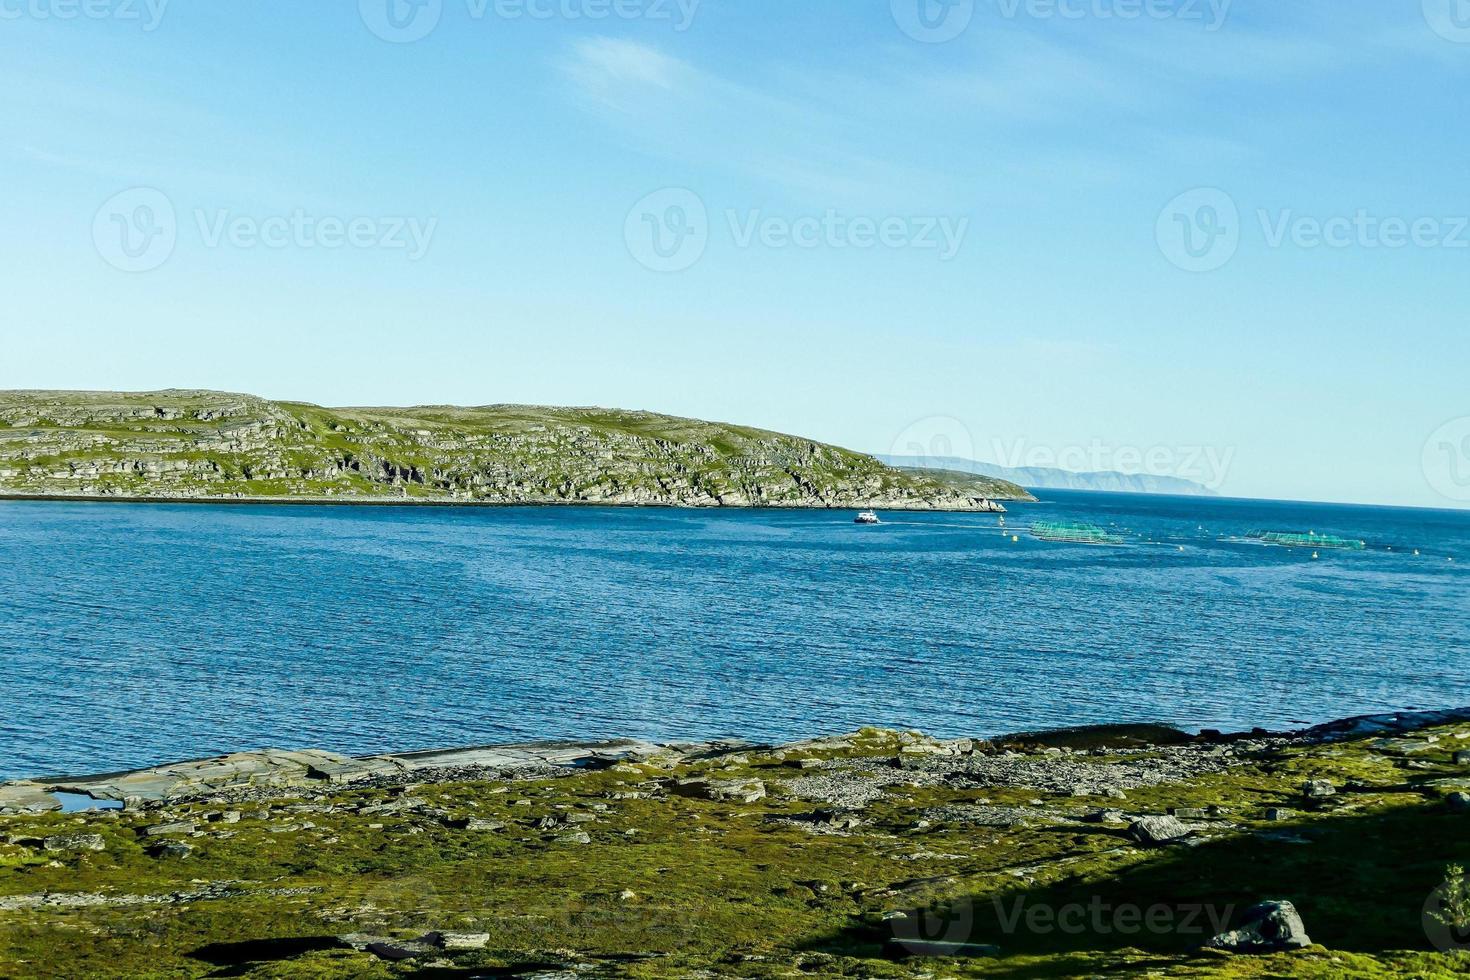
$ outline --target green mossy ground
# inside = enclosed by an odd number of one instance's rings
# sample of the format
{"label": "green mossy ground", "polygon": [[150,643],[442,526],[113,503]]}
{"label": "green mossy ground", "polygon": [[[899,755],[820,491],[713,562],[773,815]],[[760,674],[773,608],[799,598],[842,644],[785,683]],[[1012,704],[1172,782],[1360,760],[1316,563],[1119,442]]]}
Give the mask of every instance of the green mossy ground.
{"label": "green mossy ground", "polygon": [[860,453],[755,428],[634,411],[518,406],[333,409],[218,392],[176,391],[138,393],[0,391],[0,494],[203,499],[373,500],[508,503],[622,503],[709,506],[845,506],[870,502],[964,510],[970,497],[1032,499],[1020,486],[989,478],[900,472]]}
{"label": "green mossy ground", "polygon": [[[230,881],[244,894],[167,904],[0,911],[0,977],[302,977],[509,976],[582,964],[591,977],[1000,977],[1140,976],[1223,977],[1468,976],[1470,955],[1434,951],[1421,912],[1449,862],[1470,859],[1470,813],[1452,812],[1431,780],[1470,775],[1450,754],[1470,744],[1462,725],[1411,756],[1359,742],[1281,749],[1191,782],[1128,791],[1127,801],[1046,794],[1022,787],[889,786],[850,833],[827,834],[771,819],[819,810],[781,789],[800,773],[769,752],[683,764],[627,766],[539,781],[444,783],[401,789],[347,790],[308,802],[342,806],[337,812],[292,811],[301,799],[242,805],[239,824],[202,823],[188,858],[150,857],[137,829],[162,818],[156,813],[0,817],[0,840],[73,833],[103,834],[107,850],[64,855],[23,843],[0,845],[0,898],[43,893],[159,895]],[[930,807],[985,801],[1075,816],[1098,806],[1140,813],[1211,804],[1225,809],[1193,846],[1141,849],[1119,825],[1046,821],[1006,828],[921,820]],[[1299,952],[1256,957],[1202,951],[1214,915],[1226,917],[1268,897],[1295,902],[1317,946]],[[486,949],[395,963],[334,945],[333,937],[352,932],[411,938],[432,930],[490,934]],[[740,805],[685,797],[616,798],[651,780],[693,776],[763,779],[772,795]],[[998,958],[900,958],[888,940],[914,929],[1002,947]],[[1105,928],[1071,932],[1004,923],[1016,909],[1059,909],[1103,907]],[[402,792],[450,815],[351,813]],[[828,758],[893,756],[885,736],[873,735]],[[1339,795],[1309,807],[1300,786],[1317,777],[1335,782]],[[1127,909],[1161,909],[1163,926],[1130,930]],[[502,830],[469,832],[445,825],[461,815],[503,822]],[[543,832],[533,824],[547,814],[581,814],[591,821]],[[1267,822],[1263,810],[1277,805],[1297,811],[1287,822]],[[199,816],[216,805],[169,808],[172,814]],[[570,831],[586,831],[590,844],[567,839]]]}

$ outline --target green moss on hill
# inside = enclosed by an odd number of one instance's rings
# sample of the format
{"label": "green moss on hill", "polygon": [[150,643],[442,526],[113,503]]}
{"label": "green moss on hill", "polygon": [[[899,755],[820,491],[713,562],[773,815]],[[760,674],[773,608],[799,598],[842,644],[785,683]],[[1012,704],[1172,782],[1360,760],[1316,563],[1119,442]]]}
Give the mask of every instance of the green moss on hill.
{"label": "green moss on hill", "polygon": [[275,402],[246,395],[196,391],[136,393],[0,391],[0,493],[205,499],[274,498],[502,503],[582,503],[702,506],[857,507],[958,510],[976,509],[979,499],[1030,499],[1024,490],[1003,481],[901,472],[862,454],[792,436],[746,427],[629,411],[518,406],[329,409],[303,403]]}

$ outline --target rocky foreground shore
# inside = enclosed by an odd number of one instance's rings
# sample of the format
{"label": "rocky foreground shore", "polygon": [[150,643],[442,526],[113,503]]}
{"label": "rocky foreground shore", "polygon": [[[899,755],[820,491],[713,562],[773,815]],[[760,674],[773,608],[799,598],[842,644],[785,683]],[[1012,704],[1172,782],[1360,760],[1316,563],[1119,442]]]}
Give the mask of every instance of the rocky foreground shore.
{"label": "rocky foreground shore", "polygon": [[[746,744],[548,743],[352,758],[322,751],[252,752],[108,776],[0,783],[0,976],[886,977],[1139,975],[1336,977],[1470,974],[1470,922],[1455,896],[1470,896],[1470,885],[1447,867],[1470,855],[1470,709],[1361,718],[1300,732],[1194,736],[1150,726],[1073,730],[978,741],[872,729],[778,747]],[[81,794],[118,808],[63,814],[54,792]]]}

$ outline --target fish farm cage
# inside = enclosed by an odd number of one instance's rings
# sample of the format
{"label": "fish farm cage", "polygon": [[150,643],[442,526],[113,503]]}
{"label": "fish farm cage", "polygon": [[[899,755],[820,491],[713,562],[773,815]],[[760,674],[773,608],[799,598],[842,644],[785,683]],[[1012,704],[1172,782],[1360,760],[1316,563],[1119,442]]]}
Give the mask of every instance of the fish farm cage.
{"label": "fish farm cage", "polygon": [[1115,545],[1124,543],[1124,538],[1095,525],[1037,521],[1031,525],[1030,532],[1036,538],[1049,542],[1100,545]]}
{"label": "fish farm cage", "polygon": [[1366,541],[1314,533],[1263,531],[1251,532],[1249,537],[1267,544],[1288,547],[1307,547],[1317,549],[1364,550],[1368,547]]}

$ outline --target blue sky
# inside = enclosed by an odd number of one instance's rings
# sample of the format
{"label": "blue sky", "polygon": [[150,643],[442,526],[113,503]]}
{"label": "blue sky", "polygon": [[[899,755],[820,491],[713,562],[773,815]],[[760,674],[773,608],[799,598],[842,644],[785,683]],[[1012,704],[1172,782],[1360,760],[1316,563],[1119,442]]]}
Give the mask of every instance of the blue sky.
{"label": "blue sky", "polygon": [[824,0],[451,0],[220,4],[153,0],[0,0],[0,165],[6,282],[0,387],[213,387],[330,404],[529,402],[633,407],[761,425],[875,452],[962,452],[990,461],[1172,471],[1241,495],[1446,506],[1470,503],[1470,219],[1470,136],[1464,124],[1470,13],[1453,0],[1396,3],[1253,0]]}

